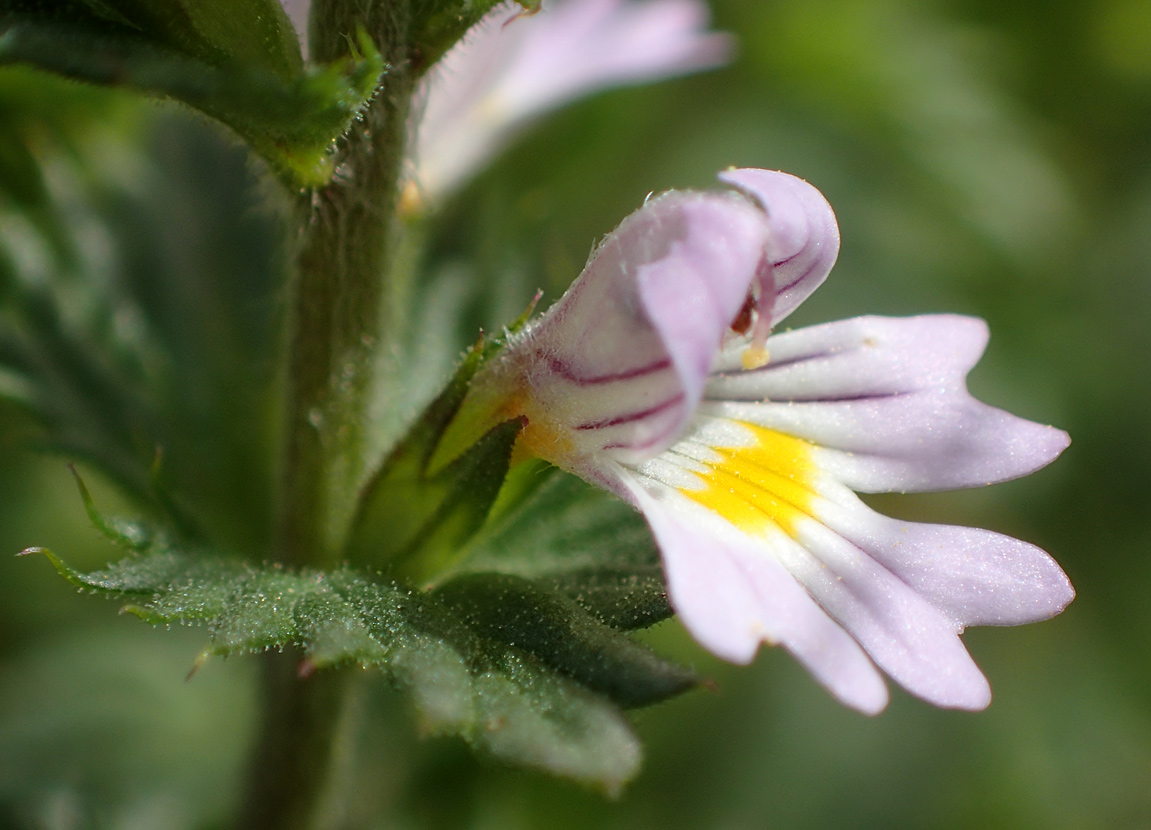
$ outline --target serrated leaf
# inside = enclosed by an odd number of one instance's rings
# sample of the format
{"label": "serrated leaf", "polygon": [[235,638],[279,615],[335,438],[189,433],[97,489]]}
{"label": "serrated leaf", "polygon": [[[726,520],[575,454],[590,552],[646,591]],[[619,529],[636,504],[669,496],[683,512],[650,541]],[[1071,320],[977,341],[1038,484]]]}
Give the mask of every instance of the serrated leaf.
{"label": "serrated leaf", "polygon": [[23,553],[43,553],[62,576],[76,586],[126,602],[125,610],[152,624],[193,623],[207,626],[211,640],[201,656],[243,654],[274,648],[297,647],[304,652],[306,670],[350,663],[376,668],[412,694],[425,732],[458,736],[498,758],[600,786],[613,794],[637,772],[641,758],[639,744],[621,713],[609,700],[558,672],[532,654],[471,625],[435,597],[386,579],[372,579],[346,568],[334,571],[290,570],[274,564],[262,566],[174,546],[162,530],[101,515],[80,481],[86,509],[99,530],[113,542],[143,554],[132,555],[96,572],[80,573],[47,549],[32,548]]}
{"label": "serrated leaf", "polygon": [[[156,124],[164,133],[162,175],[138,154],[132,128],[156,109],[132,94],[73,82],[26,67],[0,68],[0,132],[23,143],[51,175],[51,192],[62,198],[58,219],[65,245],[52,244],[27,208],[19,210],[0,192],[0,396],[23,409],[20,420],[7,419],[12,441],[96,468],[138,503],[175,524],[185,538],[211,537],[250,555],[266,550],[274,476],[268,475],[275,449],[267,430],[252,430],[270,411],[276,311],[266,300],[283,281],[284,262],[272,254],[282,243],[281,217],[252,208],[249,185],[256,173],[237,142],[219,135],[203,118],[183,118],[177,131],[163,115]],[[68,262],[59,252],[64,246],[76,254]],[[119,138],[110,157],[109,138]]]}
{"label": "serrated leaf", "polygon": [[[299,185],[320,186],[332,175],[328,152],[334,139],[341,135],[371,97],[384,68],[383,59],[369,37],[361,31],[351,57],[328,65],[304,68],[278,51],[256,53],[240,48],[241,34],[220,23],[215,33],[226,47],[199,38],[210,26],[172,23],[173,33],[154,23],[128,25],[81,14],[62,15],[35,3],[14,12],[0,13],[0,64],[26,64],[68,77],[102,85],[127,87],[184,102],[229,125],[280,172]],[[130,11],[136,3],[118,2],[120,12]],[[135,14],[142,19],[148,15],[138,9]]]}
{"label": "serrated leaf", "polygon": [[49,551],[40,551],[70,583],[128,602],[126,610],[153,624],[196,623],[207,625],[211,639],[205,654],[231,655],[291,646],[301,647],[312,666],[352,663],[379,668],[413,694],[424,728],[430,733],[455,735],[507,762],[531,766],[617,791],[638,770],[641,750],[625,719],[608,701],[556,672],[526,652],[485,636],[457,619],[434,598],[391,582],[372,581],[347,569],[335,572],[294,571],[168,549],[119,561],[104,570],[85,574],[73,569]]}
{"label": "serrated leaf", "polygon": [[[547,770],[552,773],[601,785],[615,793],[637,770],[642,756],[638,742],[617,710],[596,694],[553,671],[518,648],[484,637],[453,617],[441,603],[423,593],[411,592],[400,609],[407,625],[405,648],[394,648],[388,659],[392,673],[416,695],[425,730],[434,734],[461,734],[471,743],[503,759]],[[379,596],[363,582],[345,588],[348,597],[378,608]],[[376,621],[387,621],[387,615],[371,614],[367,626],[376,638],[386,633],[396,639],[393,631],[376,629]]]}
{"label": "serrated leaf", "polygon": [[699,682],[690,670],[661,659],[640,644],[596,619],[576,602],[559,593],[550,592],[524,578],[504,574],[484,573],[463,575],[436,589],[433,595],[480,634],[530,652],[546,664],[626,707],[646,706],[689,690]]}

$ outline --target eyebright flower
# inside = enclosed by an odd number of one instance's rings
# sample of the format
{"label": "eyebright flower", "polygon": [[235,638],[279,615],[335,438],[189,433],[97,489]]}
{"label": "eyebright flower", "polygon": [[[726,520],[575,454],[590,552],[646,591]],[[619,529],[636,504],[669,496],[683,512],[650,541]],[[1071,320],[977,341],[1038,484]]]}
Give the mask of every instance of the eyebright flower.
{"label": "eyebright flower", "polygon": [[909,691],[939,706],[979,710],[990,702],[989,686],[958,637],[967,625],[1018,625],[1054,616],[1073,598],[1073,589],[1054,560],[1030,544],[985,530],[898,521],[873,512],[852,492],[917,491],[979,486],[1028,474],[1052,461],[1070,442],[1065,432],[1018,418],[972,399],[964,382],[987,343],[984,321],[964,316],[861,317],[768,336],[825,279],[839,251],[838,227],[830,207],[815,187],[784,173],[742,168],[721,174],[727,193],[670,192],[649,200],[601,243],[570,290],[477,376],[458,423],[487,424],[510,417],[527,417],[520,447],[620,496],[643,512],[661,551],[671,603],[689,632],[708,650],[735,663],[749,663],[761,643],[781,644],[842,702],[869,714],[882,710],[889,697],[880,669]]}
{"label": "eyebright flower", "polygon": [[725,63],[733,52],[733,40],[728,34],[704,32],[708,9],[698,0],[544,0],[542,11],[530,15],[510,0],[489,11],[424,77],[413,104],[408,200],[432,204],[456,189],[499,151],[515,133],[529,121],[567,102],[598,90],[698,71]]}

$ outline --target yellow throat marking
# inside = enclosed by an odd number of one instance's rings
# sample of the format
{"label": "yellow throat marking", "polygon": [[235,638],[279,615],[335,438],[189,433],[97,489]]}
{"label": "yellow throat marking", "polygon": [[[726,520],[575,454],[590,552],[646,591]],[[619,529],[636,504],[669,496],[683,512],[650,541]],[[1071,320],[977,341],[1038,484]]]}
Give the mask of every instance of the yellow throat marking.
{"label": "yellow throat marking", "polygon": [[710,448],[720,457],[714,462],[703,462],[707,471],[694,473],[705,484],[702,489],[681,488],[682,494],[723,517],[741,530],[754,533],[775,525],[794,538],[798,521],[812,514],[817,467],[812,459],[813,445],[803,440],[744,422],[738,422],[753,435],[753,442],[746,446]]}

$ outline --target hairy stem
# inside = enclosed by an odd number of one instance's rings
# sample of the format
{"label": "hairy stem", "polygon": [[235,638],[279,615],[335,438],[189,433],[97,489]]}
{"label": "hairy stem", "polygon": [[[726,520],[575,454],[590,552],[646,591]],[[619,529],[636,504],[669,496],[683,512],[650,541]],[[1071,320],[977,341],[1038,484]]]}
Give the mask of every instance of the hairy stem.
{"label": "hairy stem", "polygon": [[288,392],[277,554],[284,563],[328,567],[335,565],[365,471],[365,429],[381,339],[385,282],[395,230],[396,184],[406,143],[406,117],[414,81],[406,56],[407,28],[401,3],[337,1],[313,10],[312,55],[327,62],[347,53],[349,39],[357,24],[366,26],[389,63],[383,81],[362,122],[356,123],[340,143],[335,180],[325,188],[301,194],[297,204],[299,235],[287,373]]}
{"label": "hairy stem", "polygon": [[[366,28],[388,63],[381,86],[364,115],[339,142],[335,180],[321,189],[300,193],[296,205],[296,275],[289,299],[289,335],[285,365],[286,401],[275,556],[287,566],[335,567],[365,471],[366,421],[374,391],[375,363],[382,344],[390,341],[383,304],[393,239],[397,183],[406,143],[406,118],[414,82],[408,55],[410,38],[407,3],[378,0],[316,0],[312,8],[310,48],[314,60],[328,62],[347,54],[359,26]],[[331,812],[341,789],[329,781],[339,724],[350,679],[348,671],[324,670],[305,680],[297,677],[298,654],[265,654],[263,727],[254,749],[245,801],[238,827],[272,830],[315,830],[330,823],[320,812]]]}

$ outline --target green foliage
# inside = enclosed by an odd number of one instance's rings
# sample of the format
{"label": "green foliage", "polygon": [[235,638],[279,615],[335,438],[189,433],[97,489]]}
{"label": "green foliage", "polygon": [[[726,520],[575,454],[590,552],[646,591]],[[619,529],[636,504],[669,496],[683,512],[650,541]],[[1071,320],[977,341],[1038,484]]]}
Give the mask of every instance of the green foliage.
{"label": "green foliage", "polygon": [[610,627],[625,630],[647,627],[671,616],[657,550],[648,528],[639,514],[623,502],[556,468],[525,464],[512,471],[485,527],[467,544],[457,567],[459,572],[475,573],[494,572],[523,577],[562,592]]}
{"label": "green foliage", "polygon": [[428,579],[451,562],[460,546],[481,526],[498,494],[507,473],[513,445],[523,425],[520,418],[495,426],[466,452],[442,470],[429,471],[429,463],[446,429],[458,412],[473,377],[483,364],[501,349],[500,341],[486,341],[472,348],[443,392],[434,400],[362,491],[346,550],[350,562],[390,567],[417,580]]}
{"label": "green foliage", "polygon": [[253,564],[171,542],[167,534],[140,522],[110,519],[97,510],[85,485],[77,477],[84,505],[95,528],[131,554],[100,571],[80,573],[47,549],[32,548],[24,553],[43,553],[70,583],[125,602],[124,610],[156,626],[177,623],[206,625],[211,641],[201,656],[248,654],[272,648],[298,648],[303,652],[302,673],[350,663],[379,669],[412,695],[427,733],[458,735],[501,760],[534,767],[616,791],[639,769],[640,747],[617,708],[651,704],[692,688],[698,681],[690,671],[662,660],[567,595],[559,583],[549,586],[506,574],[478,573],[460,575],[428,595],[388,579],[370,578],[347,567],[331,572]]}
{"label": "green foliage", "polygon": [[333,140],[343,133],[373,94],[384,67],[384,60],[363,30],[359,33],[348,60],[321,67],[303,66],[293,30],[277,0],[209,0],[151,3],[128,0],[85,0],[84,4],[28,0],[0,8],[0,64],[26,64],[71,78],[104,85],[121,86],[181,101],[229,125],[284,176],[300,185],[319,186],[333,173],[327,155]]}
{"label": "green foliage", "polygon": [[[0,68],[0,144],[10,140],[21,152],[10,155],[12,175],[0,179],[0,398],[8,412],[20,412],[21,436],[4,438],[92,465],[154,514],[171,521],[186,537],[211,538],[231,550],[265,551],[270,497],[270,434],[259,427],[269,422],[275,307],[266,299],[283,276],[277,217],[269,209],[254,209],[251,195],[235,188],[255,181],[243,149],[220,142],[211,126],[185,115],[156,123],[147,118],[156,111],[130,94],[75,83],[23,67]],[[147,125],[157,128],[140,136],[159,143],[169,157],[162,177],[129,131]],[[34,186],[16,190],[13,182],[32,182]]]}
{"label": "green foliage", "polygon": [[610,703],[521,650],[487,637],[456,620],[440,602],[394,583],[373,581],[351,571],[292,571],[184,552],[157,541],[145,555],[124,559],[99,572],[78,574],[49,551],[43,551],[62,576],[78,586],[127,602],[125,610],[152,624],[197,623],[206,625],[212,638],[203,656],[245,654],[272,648],[298,647],[304,652],[303,672],[349,662],[379,669],[412,694],[427,733],[459,735],[498,758],[616,790],[639,768],[639,747],[625,720]]}
{"label": "green foliage", "polygon": [[[230,61],[248,62],[265,67],[286,79],[299,72],[302,61],[292,26],[278,0],[162,0],[158,2],[143,0],[80,0],[80,5],[97,18],[109,24],[131,27],[147,33],[150,38],[212,64]],[[42,13],[46,6],[57,9],[56,14],[62,17],[59,3],[48,3],[32,0],[21,5],[38,9]]]}
{"label": "green foliage", "polygon": [[626,707],[649,705],[688,690],[697,683],[692,672],[658,658],[647,649],[599,620],[573,600],[553,591],[547,591],[525,578],[505,574],[480,573],[461,576],[437,589],[433,594],[476,631],[530,652],[546,664]]}
{"label": "green foliage", "polygon": [[13,244],[24,240],[18,222],[27,222],[47,250],[47,254],[63,269],[75,267],[77,258],[76,246],[45,179],[38,152],[48,145],[73,160],[83,156],[82,146],[94,134],[115,132],[126,120],[124,102],[116,94],[100,90],[85,89],[25,68],[12,67],[0,70],[0,213],[11,211],[0,239],[0,271],[11,272],[0,276],[0,304],[6,299],[4,284],[18,278],[11,271],[18,269],[22,251],[12,251]]}
{"label": "green foliage", "polygon": [[[793,326],[863,313],[969,312],[990,319],[995,343],[971,378],[983,398],[1071,430],[1076,443],[1056,466],[997,491],[870,500],[901,515],[992,527],[1026,537],[1057,554],[1081,593],[1070,614],[1012,633],[971,631],[964,638],[995,687],[995,703],[977,718],[929,709],[898,693],[880,720],[845,712],[781,653],[767,650],[751,668],[706,663],[722,691],[642,713],[648,768],[623,802],[606,802],[583,789],[473,763],[454,741],[412,745],[398,711],[361,725],[373,755],[359,761],[358,807],[383,826],[747,827],[1103,827],[1150,823],[1148,608],[1151,476],[1148,293],[1151,265],[1151,93],[1146,0],[1070,3],[711,0],[717,26],[739,36],[740,58],[724,71],[662,86],[607,94],[545,122],[442,214],[425,273],[450,273],[442,292],[452,300],[483,297],[448,342],[442,309],[420,299],[397,312],[413,321],[417,352],[455,355],[481,324],[491,330],[509,316],[493,297],[522,297],[541,284],[556,296],[580,269],[590,243],[656,187],[709,187],[726,163],[788,169],[819,185],[836,207],[845,240],[837,272],[791,320]],[[113,92],[13,67],[0,72],[0,142],[20,138],[38,160],[63,142],[67,151],[30,179],[19,148],[8,154],[0,232],[19,285],[49,234],[25,195],[42,185],[56,198],[67,241],[46,256],[93,258],[110,241],[119,283],[109,293],[108,269],[85,267],[56,291],[63,331],[116,378],[161,378],[154,395],[160,434],[115,426],[22,322],[0,322],[0,389],[48,411],[52,447],[82,441],[73,457],[131,457],[133,481],[144,482],[158,442],[165,448],[161,479],[184,499],[217,505],[258,540],[246,548],[267,556],[259,500],[268,500],[267,407],[272,348],[279,238],[259,214],[242,159],[195,119],[167,110],[118,135],[117,155],[72,156],[67,136],[99,137],[138,109]],[[209,684],[244,672],[247,660],[170,687],[186,667],[187,630],[161,634],[122,625],[22,561],[0,556],[0,688],[22,688],[22,706],[6,693],[0,735],[0,826],[57,826],[95,800],[78,826],[222,827],[243,775],[239,758],[258,714],[245,684],[213,693]],[[602,619],[614,612],[613,596],[662,598],[656,560],[605,570],[593,543],[623,557],[653,554],[638,515],[561,473],[519,466],[454,571],[516,574],[571,597]],[[9,551],[61,531],[76,536],[54,458],[28,465],[13,451],[26,422],[0,407],[0,532]],[[164,820],[170,790],[203,777],[218,806],[211,817]],[[578,498],[534,524],[527,505],[556,487]],[[698,655],[679,630],[666,626],[655,635],[667,647]],[[68,165],[82,163],[80,180],[105,185],[97,198],[74,187]],[[432,372],[403,361],[412,382],[451,372],[441,358]],[[182,765],[158,763],[158,744]],[[101,551],[68,548],[90,563]]]}

